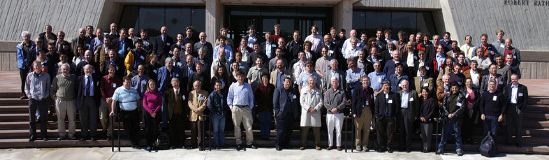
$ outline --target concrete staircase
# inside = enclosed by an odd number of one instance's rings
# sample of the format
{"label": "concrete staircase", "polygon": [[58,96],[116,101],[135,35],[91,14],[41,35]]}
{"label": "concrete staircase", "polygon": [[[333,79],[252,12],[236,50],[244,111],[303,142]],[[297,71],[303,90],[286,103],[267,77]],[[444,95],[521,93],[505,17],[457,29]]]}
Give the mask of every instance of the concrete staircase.
{"label": "concrete staircase", "polygon": [[[19,100],[20,93],[0,93],[0,148],[59,147],[110,147],[112,142],[105,139],[100,139],[97,141],[85,141],[71,140],[57,141],[58,134],[56,121],[48,120],[48,141],[38,140],[34,142],[28,142],[29,131],[28,114],[28,100]],[[501,152],[510,153],[549,154],[549,98],[536,97],[532,97],[529,102],[530,106],[523,112],[523,143],[522,147],[509,146],[505,145],[505,132],[500,128],[501,135],[498,139],[498,148]],[[254,121],[254,136],[256,145],[263,147],[274,147],[276,136],[273,123],[269,140],[259,140],[259,132],[258,121]],[[233,135],[231,122],[227,121],[226,128],[227,146],[235,146],[235,141]],[[290,143],[295,147],[299,146],[300,142],[300,132],[297,122],[294,127],[292,139]],[[415,150],[419,150],[421,147],[419,135],[414,135],[415,140],[412,146]],[[464,149],[468,151],[478,151],[478,144],[465,144]],[[322,147],[327,147],[327,134],[324,130],[321,135]],[[474,138],[477,142],[483,138],[481,135],[482,128],[477,128]],[[354,143],[351,132],[345,132],[342,134],[349,136],[348,144],[350,147]],[[124,139],[121,142],[122,146],[129,146],[130,142]],[[187,139],[186,143],[189,144],[190,131],[186,130]],[[447,151],[453,150],[454,145],[448,145]],[[79,122],[77,117],[77,136],[79,132]],[[309,139],[309,147],[312,147],[312,136]],[[39,124],[37,124],[37,132],[39,133]],[[395,139],[398,145],[398,135]],[[121,132],[123,138],[125,134]]]}

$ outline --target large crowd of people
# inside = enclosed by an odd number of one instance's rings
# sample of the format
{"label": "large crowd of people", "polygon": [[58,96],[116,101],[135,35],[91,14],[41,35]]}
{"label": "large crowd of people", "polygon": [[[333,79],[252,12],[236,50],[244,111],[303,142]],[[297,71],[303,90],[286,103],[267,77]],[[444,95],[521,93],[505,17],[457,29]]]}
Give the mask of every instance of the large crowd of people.
{"label": "large crowd of people", "polygon": [[[149,38],[147,29],[119,28],[113,22],[108,32],[88,26],[77,31],[77,36],[70,42],[65,40],[63,31],[53,32],[52,26],[46,25],[43,32],[33,40],[27,30],[21,34],[23,41],[17,45],[17,57],[21,80],[22,99],[29,98],[30,133],[29,142],[39,139],[48,140],[46,120],[56,117],[59,140],[69,139],[82,141],[113,137],[112,121],[118,116],[134,148],[154,149],[154,143],[161,132],[168,133],[171,148],[201,148],[203,134],[202,123],[212,123],[213,147],[224,148],[226,122],[232,123],[238,151],[244,147],[257,148],[252,130],[253,123],[259,123],[260,140],[268,140],[271,133],[271,121],[276,121],[276,151],[290,148],[294,122],[301,127],[301,150],[307,149],[309,130],[313,129],[314,149],[342,150],[341,135],[346,117],[350,117],[355,128],[355,146],[357,151],[393,152],[394,147],[410,153],[412,142],[419,132],[422,140],[422,152],[432,152],[433,134],[440,124],[441,138],[435,149],[440,154],[449,140],[454,141],[458,156],[463,155],[462,143],[473,143],[474,126],[482,126],[484,135],[491,134],[494,138],[500,134],[499,125],[506,121],[507,144],[520,146],[521,130],[521,110],[527,106],[528,94],[526,86],[520,84],[520,51],[514,47],[510,38],[504,39],[504,31],[496,31],[496,40],[490,45],[487,34],[478,35],[481,43],[473,46],[471,34],[464,37],[465,44],[459,46],[457,41],[450,39],[450,33],[432,36],[428,33],[412,33],[398,32],[398,40],[391,39],[391,29],[378,29],[374,37],[370,37],[353,29],[346,38],[346,30],[331,28],[328,33],[318,33],[317,26],[312,26],[310,34],[303,39],[298,30],[291,35],[281,35],[279,23],[273,26],[273,31],[259,35],[254,26],[249,26],[249,33],[237,42],[227,36],[228,30],[224,27],[214,42],[208,42],[206,33],[201,32],[194,37],[195,29],[188,27],[174,38],[169,36],[167,27],[161,27],[158,36]],[[328,146],[321,146],[321,129],[326,125]],[[145,131],[146,146],[139,146],[141,128]],[[185,129],[191,131],[190,146],[185,146]],[[76,133],[75,118],[80,118],[80,133]],[[35,122],[40,122],[40,137],[36,132]],[[68,134],[65,125],[65,118],[68,118]],[[241,126],[246,134],[242,139]]]}

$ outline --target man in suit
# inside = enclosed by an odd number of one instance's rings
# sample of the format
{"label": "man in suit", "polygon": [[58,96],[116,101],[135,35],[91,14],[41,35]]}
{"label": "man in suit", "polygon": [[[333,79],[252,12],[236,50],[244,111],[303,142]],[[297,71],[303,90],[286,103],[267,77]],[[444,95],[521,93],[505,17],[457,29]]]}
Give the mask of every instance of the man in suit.
{"label": "man in suit", "polygon": [[[428,91],[433,91],[435,83],[434,84],[433,78],[426,76],[426,75],[428,72],[425,66],[421,66],[419,69],[420,73],[417,77],[414,77],[414,87],[413,85],[414,90],[419,91],[422,89],[420,88],[427,88],[430,90]],[[421,95],[418,96],[421,97]]]}
{"label": "man in suit", "polygon": [[374,109],[376,120],[377,140],[379,145],[378,152],[383,152],[386,150],[390,153],[392,153],[393,137],[395,133],[396,125],[396,118],[397,112],[400,107],[400,102],[401,100],[398,94],[389,90],[391,86],[389,81],[384,81],[382,87],[382,93],[378,94],[375,100],[375,111]]}
{"label": "man in suit", "polygon": [[298,93],[292,88],[291,89],[292,84],[292,80],[289,76],[285,76],[284,79],[282,88],[276,88],[273,95],[273,106],[275,111],[277,136],[276,137],[276,150],[280,151],[284,148],[289,148],[289,144],[291,137],[293,123],[295,119],[299,116],[298,101],[299,101],[298,97]]}
{"label": "man in suit", "polygon": [[[164,93],[164,91],[174,86],[170,85],[173,83],[167,83],[173,78],[178,78],[181,83],[182,77],[183,76],[179,68],[173,66],[173,59],[172,59],[169,57],[164,60],[165,64],[165,66],[160,68],[158,72],[157,80],[159,84],[158,90],[163,93]],[[186,84],[181,84],[182,86],[186,86]]]}
{"label": "man in suit", "polygon": [[331,85],[331,78],[333,77],[337,77],[339,81],[339,86],[338,84],[339,89],[343,90],[346,85],[346,81],[342,79],[344,79],[345,75],[345,73],[337,68],[338,66],[338,61],[334,59],[333,58],[330,62],[330,70],[327,70],[323,78],[323,84],[322,84],[324,92],[332,88]]}
{"label": "man in suit", "polygon": [[117,51],[118,55],[117,57],[121,59],[125,59],[128,52],[129,51],[134,48],[135,48],[132,40],[127,38],[127,32],[123,27],[119,32],[120,34],[118,38],[113,39],[113,45],[117,46]]}
{"label": "man in suit", "polygon": [[[520,143],[522,136],[522,110],[526,108],[528,103],[528,97],[529,99],[528,91],[527,87],[519,83],[519,79],[517,74],[511,74],[511,83],[506,86],[504,90],[504,95],[508,101],[507,106],[506,118],[507,126],[507,132],[508,137],[507,139],[509,145],[513,143],[518,147],[520,147]],[[515,138],[511,137],[515,134]]]}
{"label": "man in suit", "polygon": [[153,45],[153,52],[157,54],[159,59],[161,62],[165,60],[166,58],[172,56],[170,55],[169,54],[169,50],[171,46],[173,43],[173,38],[168,35],[167,34],[167,28],[166,26],[162,26],[160,30],[161,35],[157,36],[154,40]]}
{"label": "man in suit", "polygon": [[[195,43],[193,49],[194,49],[194,53],[198,53],[199,51],[199,49],[204,48],[204,52],[206,56],[204,57],[212,57],[213,55],[213,47],[211,43],[206,41],[207,36],[205,32],[200,32],[199,37],[199,41]],[[211,62],[212,59],[207,59]]]}
{"label": "man in suit", "polygon": [[355,88],[353,94],[351,104],[351,109],[352,115],[354,119],[354,123],[356,127],[356,136],[355,143],[357,151],[369,151],[368,147],[368,143],[372,118],[372,113],[374,106],[373,99],[374,101],[374,95],[373,97],[374,92],[372,88],[368,86],[370,83],[370,78],[366,76],[367,77],[362,77],[361,82],[361,87]]}
{"label": "man in suit", "polygon": [[433,67],[433,63],[432,59],[427,59],[427,56],[425,52],[423,51],[418,51],[417,55],[418,53],[419,60],[415,61],[414,64],[412,72],[416,72],[414,74],[418,76],[420,75],[420,67],[424,66],[427,72],[426,72],[425,76],[429,77],[433,77],[433,72],[434,68]]}
{"label": "man in suit", "polygon": [[461,136],[461,126],[463,113],[466,107],[465,102],[465,97],[460,91],[458,83],[451,83],[450,93],[445,95],[442,101],[442,109],[441,114],[443,125],[441,141],[438,145],[437,154],[444,154],[442,149],[446,146],[446,142],[454,132],[455,137],[456,149],[458,156],[462,156],[463,152],[461,148],[462,143]]}
{"label": "man in suit", "polygon": [[108,36],[104,36],[102,40],[103,40],[103,44],[99,46],[95,49],[95,52],[94,56],[95,62],[99,63],[97,64],[102,64],[105,59],[108,59],[108,54],[111,49],[117,50],[115,46],[111,44],[111,40]]}
{"label": "man in suit", "polygon": [[163,95],[163,105],[162,118],[164,127],[169,128],[170,134],[170,144],[171,148],[182,148],[184,144],[184,128],[186,113],[187,107],[184,106],[186,99],[184,94],[188,91],[180,89],[180,79],[174,77],[170,79],[171,85],[173,88],[166,89]]}
{"label": "man in suit", "polygon": [[277,44],[272,41],[271,37],[271,33],[269,32],[268,31],[265,35],[265,42],[262,42],[260,46],[260,51],[262,55],[266,55],[267,59],[269,60],[275,57],[276,56],[275,53],[277,46]]}
{"label": "man in suit", "polygon": [[115,74],[118,78],[122,78],[125,73],[125,71],[123,63],[121,60],[117,59],[116,52],[114,49],[110,49],[108,53],[108,59],[106,59],[102,62],[101,67],[101,71],[102,75],[107,75],[109,71],[108,70],[109,65],[114,65],[115,67]]}
{"label": "man in suit", "polygon": [[[191,123],[191,148],[201,146],[201,137],[203,136],[201,124],[204,119],[200,116],[202,116],[204,111],[206,108],[206,104],[208,96],[208,92],[203,90],[201,86],[202,82],[197,80],[193,82],[193,90],[189,93],[189,97],[188,104],[190,110],[189,115],[189,120]],[[204,148],[199,148],[200,151],[204,150]]]}
{"label": "man in suit", "polygon": [[76,101],[81,123],[81,136],[80,141],[85,141],[90,135],[92,141],[97,141],[97,122],[99,110],[98,106],[99,102],[99,79],[97,76],[93,76],[92,72],[93,70],[93,66],[89,64],[84,66],[84,75],[79,76],[77,80],[77,94]]}
{"label": "man in suit", "polygon": [[402,90],[398,92],[399,96],[401,99],[401,104],[399,108],[398,124],[399,128],[400,140],[400,149],[404,151],[404,150],[408,153],[410,153],[413,131],[413,125],[415,120],[416,120],[419,109],[419,102],[417,93],[413,90],[409,90],[409,84],[408,80],[402,80],[400,83]]}
{"label": "man in suit", "polygon": [[501,92],[506,84],[506,80],[505,77],[500,74],[497,74],[497,65],[495,64],[491,64],[489,68],[489,74],[482,77],[481,85],[480,89],[482,89],[479,91],[481,95],[482,94],[486,91],[488,90],[489,81],[491,80],[495,80],[496,82],[496,86],[495,88],[497,92]]}

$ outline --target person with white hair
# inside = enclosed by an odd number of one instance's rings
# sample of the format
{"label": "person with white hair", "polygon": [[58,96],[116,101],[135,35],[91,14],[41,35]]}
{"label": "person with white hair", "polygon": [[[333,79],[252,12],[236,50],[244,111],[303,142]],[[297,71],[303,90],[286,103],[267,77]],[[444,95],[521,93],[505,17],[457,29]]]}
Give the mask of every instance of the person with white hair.
{"label": "person with white hair", "polygon": [[65,129],[65,125],[64,121],[66,117],[68,117],[69,125],[69,129],[68,138],[73,140],[76,139],[75,132],[76,127],[75,123],[76,107],[75,101],[76,81],[77,77],[74,75],[69,73],[71,67],[67,64],[63,64],[61,67],[61,74],[58,74],[53,80],[51,86],[50,94],[52,98],[55,102],[55,106],[57,111],[57,121],[59,136],[58,140],[63,140],[67,138],[67,134]]}
{"label": "person with white hair", "polygon": [[26,31],[22,31],[21,35],[23,39],[23,42],[19,43],[16,48],[17,48],[17,66],[20,72],[21,92],[23,95],[19,98],[24,99],[28,98],[27,97],[24,91],[24,86],[27,74],[32,66],[33,60],[37,59],[36,58],[36,54],[35,50],[36,46],[32,40],[31,41],[31,36],[30,32]]}
{"label": "person with white hair", "polygon": [[[158,80],[158,90],[163,93],[168,89],[172,87],[171,83],[169,83],[172,78],[179,78],[181,82],[182,80],[183,75],[179,67],[174,67],[174,61],[171,57],[167,57],[164,61],[165,66],[161,67],[158,71],[157,82]],[[185,87],[188,85],[186,84],[180,84],[181,86]],[[184,88],[185,91],[188,88]]]}
{"label": "person with white hair", "polygon": [[93,70],[93,65],[88,64],[83,67],[84,74],[78,77],[76,87],[77,89],[76,106],[78,110],[81,124],[81,136],[80,141],[84,141],[89,138],[93,141],[97,141],[97,122],[99,110],[98,111],[99,97],[99,89],[98,85],[99,79],[92,74]]}
{"label": "person with white hair", "polygon": [[340,88],[342,91],[346,84],[346,83],[345,79],[344,81],[345,73],[337,68],[338,66],[338,62],[336,59],[332,59],[330,62],[330,70],[327,70],[325,74],[324,72],[323,83],[322,81],[323,91],[325,92],[331,88],[331,81],[332,77],[337,77],[338,80],[340,80],[338,86],[339,90]]}
{"label": "person with white hair", "polygon": [[345,92],[339,87],[340,79],[337,75],[330,78],[330,88],[325,91],[324,98],[324,106],[327,111],[326,120],[328,132],[328,146],[327,150],[331,150],[333,147],[333,133],[335,128],[336,136],[336,142],[337,150],[341,152],[341,131],[343,124],[344,117],[343,110],[345,107],[346,98],[345,97]]}

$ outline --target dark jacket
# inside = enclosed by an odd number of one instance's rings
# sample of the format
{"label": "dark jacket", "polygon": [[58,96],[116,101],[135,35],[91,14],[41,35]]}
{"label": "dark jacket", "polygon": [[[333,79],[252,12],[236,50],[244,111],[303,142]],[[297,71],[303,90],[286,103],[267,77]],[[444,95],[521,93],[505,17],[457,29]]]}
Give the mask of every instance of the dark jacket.
{"label": "dark jacket", "polygon": [[[163,93],[169,88],[171,88],[171,79],[173,78],[178,78],[180,82],[180,86],[186,86],[186,84],[183,84],[182,74],[178,67],[173,67],[171,72],[168,70],[166,66],[162,67],[158,70],[157,82],[158,86],[158,90]],[[186,88],[181,87],[181,89],[185,90],[189,90]],[[171,74],[171,78],[170,77]]]}
{"label": "dark jacket", "polygon": [[[291,88],[287,90],[283,88],[276,88],[273,94],[273,106],[275,113],[276,117],[281,119],[290,118],[297,119],[300,115],[298,113],[300,109],[298,105],[299,103],[299,95],[295,90]],[[293,117],[286,117],[290,115],[293,115]]]}
{"label": "dark jacket", "polygon": [[[381,118],[385,117],[388,118],[392,118],[396,116],[397,114],[398,108],[400,108],[400,99],[399,95],[394,92],[389,91],[387,99],[385,96],[385,93],[382,92],[378,94],[375,100],[375,114],[374,114],[376,118]],[[388,111],[388,115],[386,116],[384,111]]]}
{"label": "dark jacket", "polygon": [[221,91],[221,93],[216,93],[218,92],[214,91],[208,96],[207,107],[210,111],[210,114],[213,115],[218,115],[222,117],[224,117],[226,116],[229,109],[229,108],[226,102],[226,93],[225,93]]}
{"label": "dark jacket", "polygon": [[497,92],[491,93],[488,91],[485,92],[481,94],[479,105],[480,107],[480,113],[486,115],[493,116],[497,116],[504,115],[506,112],[508,101],[504,95],[500,92]]}
{"label": "dark jacket", "polygon": [[[518,108],[522,110],[523,109],[527,107],[528,103],[529,96],[527,87],[521,84],[518,84],[517,97],[516,104]],[[504,94],[507,100],[508,104],[512,105],[511,104],[512,88],[511,89],[512,84],[508,84],[505,88],[504,90]]]}
{"label": "dark jacket", "polygon": [[[452,103],[453,101],[451,97],[452,97],[453,93],[449,92],[451,93],[445,95],[443,99],[442,106],[441,115],[442,119],[446,119],[447,118],[449,114],[453,114],[453,118],[455,119],[456,118],[461,119],[462,117],[462,115],[466,108],[465,96],[460,92],[456,93],[458,94],[456,98],[457,98],[454,105]],[[452,110],[450,107],[452,106],[455,105],[456,108]],[[460,121],[452,121],[455,123],[460,123]]]}
{"label": "dark jacket", "polygon": [[354,89],[352,97],[351,106],[351,110],[352,114],[356,114],[356,116],[357,118],[361,116],[364,106],[369,106],[372,113],[374,112],[374,104],[373,89],[370,87],[367,88],[369,95],[366,95],[369,97],[369,101],[366,103],[365,95],[364,94],[363,89],[362,87],[358,87]]}
{"label": "dark jacket", "polygon": [[173,38],[167,35],[166,34],[163,42],[162,38],[160,34],[159,36],[155,37],[153,43],[153,52],[154,54],[155,52],[162,61],[162,57],[169,57],[169,50],[171,46],[173,43]]}
{"label": "dark jacket", "polygon": [[422,117],[426,119],[427,123],[432,122],[433,122],[434,118],[438,117],[437,116],[438,110],[439,108],[437,102],[434,98],[429,98],[426,100],[421,100],[420,112],[420,116],[418,117]]}
{"label": "dark jacket", "polygon": [[[82,75],[78,77],[76,81],[77,92],[76,101],[76,108],[80,110],[84,99],[85,91],[85,87],[86,80],[85,75]],[[100,101],[99,100],[101,96],[100,91],[99,82],[100,78],[98,76],[94,76],[92,73],[93,86],[89,86],[92,87],[93,87],[93,98],[95,102],[96,105],[99,105]]]}

